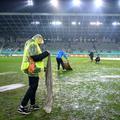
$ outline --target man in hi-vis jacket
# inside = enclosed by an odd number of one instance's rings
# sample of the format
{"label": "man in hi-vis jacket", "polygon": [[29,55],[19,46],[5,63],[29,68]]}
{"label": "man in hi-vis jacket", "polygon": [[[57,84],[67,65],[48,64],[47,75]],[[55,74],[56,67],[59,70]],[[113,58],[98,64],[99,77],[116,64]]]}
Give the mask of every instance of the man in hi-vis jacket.
{"label": "man in hi-vis jacket", "polygon": [[[42,60],[48,56],[50,52],[46,51],[42,53],[42,52],[39,46],[40,45],[44,43],[43,37],[40,35],[38,34],[34,36],[29,40],[25,43],[24,52],[21,68],[22,71],[28,75],[29,83],[29,87],[26,92],[22,100],[18,109],[18,112],[22,114],[29,114],[30,112],[30,111],[34,110],[38,110],[40,106],[36,105],[35,94],[36,96],[36,91],[38,87],[39,78],[39,74],[42,69],[44,69],[44,64]],[[27,109],[27,105],[30,100],[30,110]]]}

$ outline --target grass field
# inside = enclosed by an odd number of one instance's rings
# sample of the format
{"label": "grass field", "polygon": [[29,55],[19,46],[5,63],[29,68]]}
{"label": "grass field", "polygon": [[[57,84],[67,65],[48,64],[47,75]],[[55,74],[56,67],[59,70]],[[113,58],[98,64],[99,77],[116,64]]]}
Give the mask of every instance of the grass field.
{"label": "grass field", "polygon": [[52,57],[52,61],[53,77],[54,84],[53,88],[54,92],[54,102],[52,112],[49,114],[47,114],[42,110],[45,99],[45,92],[44,79],[44,75],[42,72],[41,78],[37,92],[37,102],[41,108],[39,111],[33,112],[29,115],[25,116],[17,113],[17,109],[20,102],[27,89],[28,85],[27,76],[20,71],[21,57],[0,57],[0,73],[7,72],[12,72],[8,74],[0,74],[0,86],[8,85],[15,83],[23,83],[27,86],[17,89],[0,93],[0,120],[120,120],[120,61],[107,60],[103,61],[99,64],[91,63],[88,58],[70,58],[70,62],[72,67],[73,67],[73,71],[61,71],[63,70],[57,71],[56,68],[56,62],[54,57]]}

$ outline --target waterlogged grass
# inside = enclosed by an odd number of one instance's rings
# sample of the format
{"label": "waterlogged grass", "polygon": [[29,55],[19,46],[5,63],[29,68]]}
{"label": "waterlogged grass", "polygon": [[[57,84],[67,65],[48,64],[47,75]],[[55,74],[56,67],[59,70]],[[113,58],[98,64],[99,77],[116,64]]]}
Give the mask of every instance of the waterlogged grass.
{"label": "waterlogged grass", "polygon": [[[10,91],[5,91],[7,92],[0,93],[0,120],[8,120],[6,119],[13,120],[119,120],[120,116],[120,65],[120,61],[103,61],[102,60],[100,64],[91,63],[88,58],[70,58],[70,63],[73,68],[73,71],[57,71],[56,62],[54,57],[52,57],[53,82],[54,100],[53,109],[51,113],[50,114],[46,114],[42,109],[44,104],[46,91],[44,83],[44,74],[40,74],[42,75],[37,93],[37,102],[40,106],[42,108],[38,111],[34,112],[27,116],[24,116],[17,113],[17,108],[27,88],[27,76],[22,74],[19,68],[20,68],[21,58],[0,58],[0,72],[4,72],[17,71],[17,74],[11,75],[0,75],[0,86],[15,83],[21,82],[25,84],[26,84],[26,86],[25,87]],[[115,76],[117,75],[119,77],[109,77],[111,76]]]}

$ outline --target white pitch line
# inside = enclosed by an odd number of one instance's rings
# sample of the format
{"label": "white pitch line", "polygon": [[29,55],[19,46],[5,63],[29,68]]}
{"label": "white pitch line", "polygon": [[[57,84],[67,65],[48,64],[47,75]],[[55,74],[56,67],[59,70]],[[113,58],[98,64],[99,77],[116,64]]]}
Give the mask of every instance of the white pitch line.
{"label": "white pitch line", "polygon": [[15,89],[25,86],[24,84],[18,83],[19,84],[14,84],[3,86],[0,87],[0,92],[2,92]]}
{"label": "white pitch line", "polygon": [[106,75],[104,76],[99,76],[102,78],[120,78],[120,75]]}
{"label": "white pitch line", "polygon": [[100,58],[103,60],[120,60],[120,58]]}
{"label": "white pitch line", "polygon": [[12,72],[4,72],[0,73],[0,75],[4,75],[11,74],[16,74],[18,72],[14,72],[10,71]]}

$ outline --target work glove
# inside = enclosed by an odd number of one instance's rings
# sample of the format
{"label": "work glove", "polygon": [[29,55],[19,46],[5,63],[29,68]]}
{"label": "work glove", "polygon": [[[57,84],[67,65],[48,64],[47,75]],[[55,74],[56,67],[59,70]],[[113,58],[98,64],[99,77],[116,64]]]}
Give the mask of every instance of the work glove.
{"label": "work glove", "polygon": [[28,72],[32,74],[34,73],[35,67],[35,63],[31,57],[29,59],[29,63]]}

